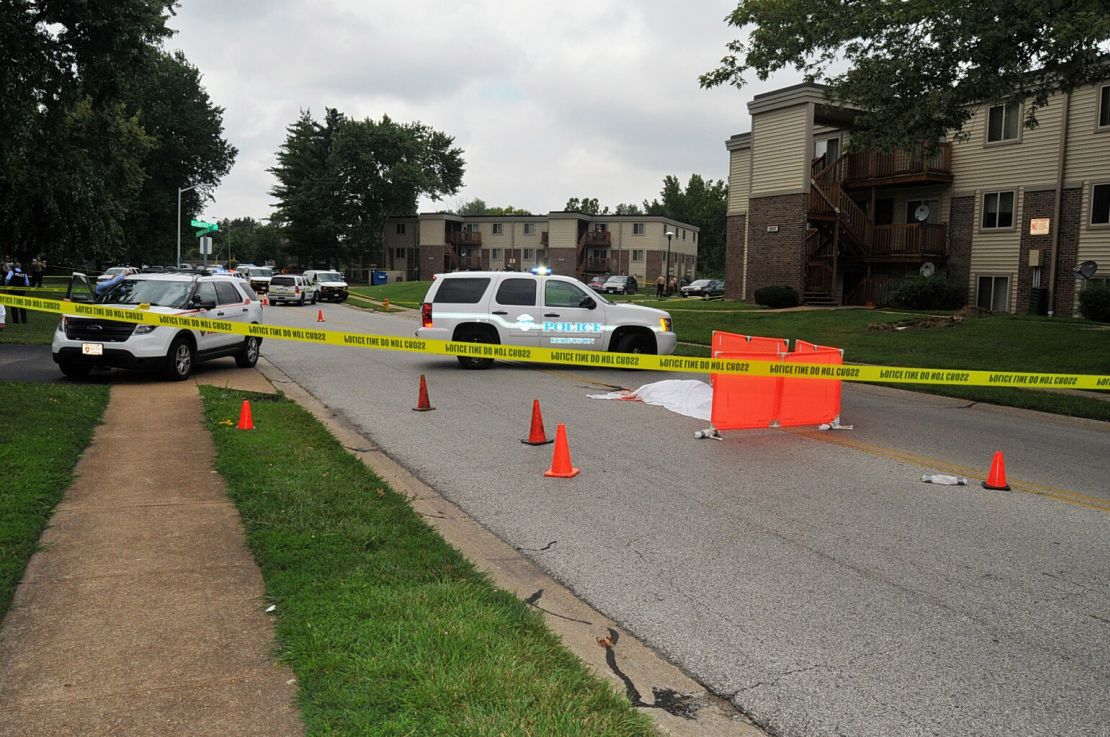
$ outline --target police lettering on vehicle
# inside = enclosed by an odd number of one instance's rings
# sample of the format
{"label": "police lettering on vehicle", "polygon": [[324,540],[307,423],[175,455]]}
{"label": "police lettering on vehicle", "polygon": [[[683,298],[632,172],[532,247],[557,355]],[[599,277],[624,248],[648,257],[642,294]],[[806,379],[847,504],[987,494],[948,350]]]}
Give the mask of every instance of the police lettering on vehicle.
{"label": "police lettering on vehicle", "polygon": [[543,332],[548,333],[599,333],[603,332],[604,326],[600,323],[564,322],[555,322],[545,321],[543,325]]}

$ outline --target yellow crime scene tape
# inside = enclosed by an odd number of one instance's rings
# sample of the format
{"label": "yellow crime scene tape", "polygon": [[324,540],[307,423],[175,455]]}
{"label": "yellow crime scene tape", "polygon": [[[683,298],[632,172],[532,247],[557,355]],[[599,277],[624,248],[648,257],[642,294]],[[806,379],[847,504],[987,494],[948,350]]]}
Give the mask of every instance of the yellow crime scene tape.
{"label": "yellow crime scene tape", "polygon": [[265,324],[250,324],[181,315],[167,315],[140,308],[127,309],[0,293],[0,303],[41,312],[199,330],[337,346],[441,355],[499,359],[525,362],[647,370],[835,380],[875,383],[983,386],[1035,389],[1077,389],[1110,390],[1110,375],[1015,372],[879,366],[859,366],[797,363],[785,364],[772,361],[721,359],[619,353],[434,340]]}

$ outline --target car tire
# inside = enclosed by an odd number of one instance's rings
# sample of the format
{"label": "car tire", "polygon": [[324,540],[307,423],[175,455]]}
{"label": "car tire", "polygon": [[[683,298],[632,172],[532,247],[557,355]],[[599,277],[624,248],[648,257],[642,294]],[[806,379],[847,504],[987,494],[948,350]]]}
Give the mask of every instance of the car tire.
{"label": "car tire", "polygon": [[238,367],[243,368],[253,368],[257,362],[259,355],[261,340],[254,336],[249,336],[245,338],[242,348],[235,355],[235,360]]}
{"label": "car tire", "polygon": [[[467,356],[457,356],[459,364],[464,368],[470,370],[482,370],[491,368],[495,360],[486,358],[478,358]],[[461,334],[456,340],[464,342],[488,343],[499,344],[499,340],[496,339],[490,340],[489,335],[477,331]]]}
{"label": "car tire", "polygon": [[67,378],[83,378],[88,376],[92,368],[90,364],[80,361],[67,360],[59,363],[59,369]]}
{"label": "car tire", "polygon": [[165,378],[176,381],[182,381],[190,378],[196,359],[196,350],[190,341],[185,336],[178,336],[171,344],[166,357],[163,372]]}
{"label": "car tire", "polygon": [[655,354],[646,336],[635,333],[625,333],[616,341],[612,349],[615,352],[626,353]]}

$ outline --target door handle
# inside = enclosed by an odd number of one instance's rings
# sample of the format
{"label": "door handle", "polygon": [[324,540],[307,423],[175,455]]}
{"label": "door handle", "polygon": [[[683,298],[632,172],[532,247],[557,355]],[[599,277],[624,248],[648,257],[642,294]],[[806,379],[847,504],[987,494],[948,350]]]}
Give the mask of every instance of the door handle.
{"label": "door handle", "polygon": [[494,311],[490,314],[496,315],[500,315],[502,316],[508,314],[507,311]]}
{"label": "door handle", "polygon": [[544,317],[560,317],[559,313],[546,313],[545,312]]}
{"label": "door handle", "polygon": [[219,311],[215,314],[217,314],[217,316],[224,316],[224,312],[223,311]]}
{"label": "door handle", "polygon": [[248,312],[248,308],[247,307],[243,307],[242,310],[242,312]]}

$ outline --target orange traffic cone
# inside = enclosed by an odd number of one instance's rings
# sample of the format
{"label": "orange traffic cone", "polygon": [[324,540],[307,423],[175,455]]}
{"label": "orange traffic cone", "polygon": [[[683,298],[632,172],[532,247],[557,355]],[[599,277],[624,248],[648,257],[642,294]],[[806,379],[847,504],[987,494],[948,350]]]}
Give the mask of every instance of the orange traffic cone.
{"label": "orange traffic cone", "polygon": [[270,305],[267,294],[263,294],[261,301],[262,306],[268,306]]}
{"label": "orange traffic cone", "polygon": [[430,411],[436,409],[430,405],[430,403],[425,376],[421,373],[419,381],[419,386],[418,405],[412,409],[415,411]]}
{"label": "orange traffic cone", "polygon": [[1002,451],[996,451],[993,457],[989,474],[987,480],[982,483],[983,488],[991,490],[1004,490],[1008,491],[1012,488],[1007,484],[1006,479],[1004,457]]}
{"label": "orange traffic cone", "polygon": [[318,309],[317,323],[318,322],[325,322],[324,315],[323,317],[322,309]]}
{"label": "orange traffic cone", "polygon": [[255,428],[253,423],[251,409],[248,400],[244,400],[241,406],[241,410],[237,430],[254,430]]}
{"label": "orange traffic cone", "polygon": [[551,468],[544,473],[544,477],[572,478],[580,473],[580,469],[571,466],[571,459],[566,436],[566,429],[564,424],[560,423],[557,427],[553,459]]}
{"label": "orange traffic cone", "polygon": [[521,443],[532,445],[540,445],[552,443],[555,440],[546,438],[539,401],[535,398],[533,406],[530,435],[527,439],[522,439]]}

